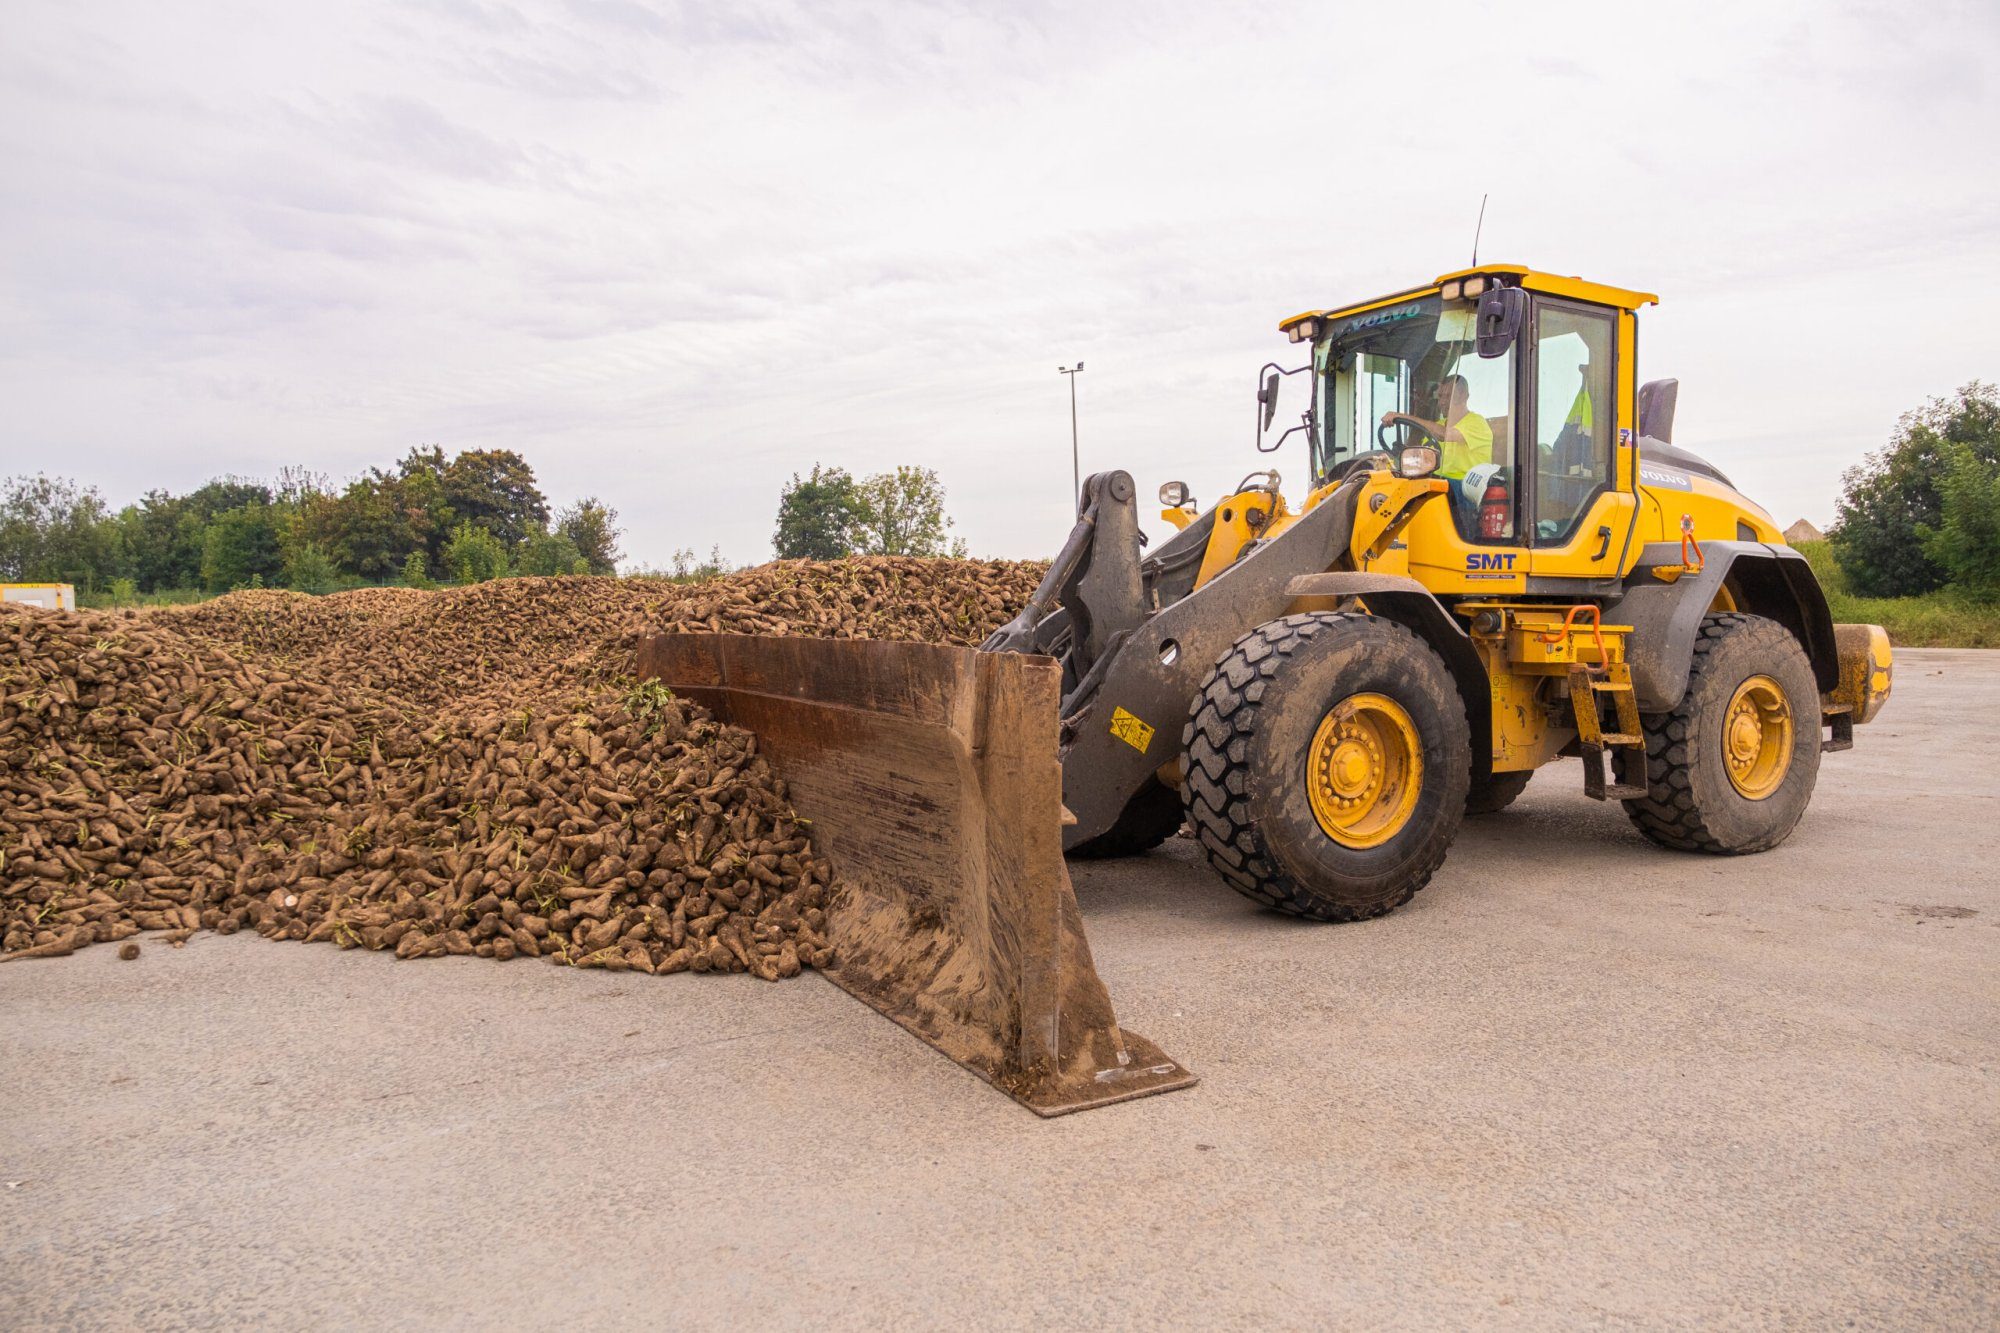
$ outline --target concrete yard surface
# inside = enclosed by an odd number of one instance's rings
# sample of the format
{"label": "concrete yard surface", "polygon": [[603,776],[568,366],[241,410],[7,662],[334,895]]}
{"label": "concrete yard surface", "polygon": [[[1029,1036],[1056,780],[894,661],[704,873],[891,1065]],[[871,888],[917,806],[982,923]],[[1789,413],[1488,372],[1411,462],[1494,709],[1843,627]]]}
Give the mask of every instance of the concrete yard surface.
{"label": "concrete yard surface", "polygon": [[1995,1327],[2000,1303],[2000,653],[1903,651],[1890,707],[1849,753],[1827,756],[1814,805],[1788,845],[1756,858],[1669,854],[1641,840],[1618,808],[1586,801],[1574,761],[1541,773],[1513,811],[1471,821],[1434,884],[1392,917],[1359,926],[1317,927],[1262,913],[1211,877],[1182,839],[1150,857],[1073,868],[1091,944],[1123,1021],[1203,1076],[1196,1089],[1044,1122],[822,981],[611,974],[461,958],[402,964],[385,955],[200,934],[179,950],[148,937],[132,963],[108,947],[0,968],[0,1327],[740,1327],[797,1320],[812,1326],[1640,1327]]}

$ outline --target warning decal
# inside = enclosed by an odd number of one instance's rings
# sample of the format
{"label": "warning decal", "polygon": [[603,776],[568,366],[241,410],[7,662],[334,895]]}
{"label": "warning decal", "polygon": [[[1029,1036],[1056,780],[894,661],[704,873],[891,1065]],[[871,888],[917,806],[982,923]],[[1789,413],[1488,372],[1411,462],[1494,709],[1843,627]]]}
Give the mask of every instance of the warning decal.
{"label": "warning decal", "polygon": [[1155,729],[1122,707],[1116,707],[1111,718],[1110,731],[1112,735],[1128,744],[1143,754],[1147,751]]}

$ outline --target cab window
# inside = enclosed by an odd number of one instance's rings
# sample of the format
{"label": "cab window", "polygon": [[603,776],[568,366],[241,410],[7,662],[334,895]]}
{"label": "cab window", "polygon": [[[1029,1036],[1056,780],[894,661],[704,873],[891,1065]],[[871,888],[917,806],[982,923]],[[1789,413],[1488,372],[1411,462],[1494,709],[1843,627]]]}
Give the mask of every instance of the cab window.
{"label": "cab window", "polygon": [[1531,520],[1537,545],[1557,545],[1569,541],[1595,496],[1612,483],[1614,406],[1612,398],[1612,316],[1605,311],[1540,302],[1535,315],[1535,432]]}
{"label": "cab window", "polygon": [[[1512,399],[1515,363],[1513,349],[1491,361],[1477,357],[1473,343],[1474,308],[1471,302],[1446,303],[1433,295],[1401,305],[1367,312],[1339,325],[1315,349],[1319,397],[1314,444],[1314,479],[1323,481],[1357,458],[1401,442],[1436,441],[1441,455],[1439,474],[1452,482],[1452,509],[1462,534],[1473,541],[1506,541],[1514,539]],[[1398,428],[1383,419],[1402,415],[1414,418],[1426,429]]]}

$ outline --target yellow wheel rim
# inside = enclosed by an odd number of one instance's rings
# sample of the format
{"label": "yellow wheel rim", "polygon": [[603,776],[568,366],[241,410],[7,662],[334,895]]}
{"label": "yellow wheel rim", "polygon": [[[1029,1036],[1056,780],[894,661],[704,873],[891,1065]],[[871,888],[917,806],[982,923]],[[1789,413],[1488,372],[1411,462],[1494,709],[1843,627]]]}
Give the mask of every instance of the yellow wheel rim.
{"label": "yellow wheel rim", "polygon": [[1750,801],[1765,799],[1780,786],[1788,770],[1794,741],[1794,720],[1782,689],[1770,676],[1755,675],[1744,681],[1736,690],[1725,713],[1722,742],[1725,763],[1731,783],[1737,792]]}
{"label": "yellow wheel rim", "polygon": [[1395,701],[1378,693],[1352,695],[1334,706],[1321,721],[1308,748],[1306,777],[1309,801],[1317,821],[1326,835],[1344,846],[1361,849],[1377,846],[1394,837],[1409,821],[1422,785],[1422,748],[1416,727],[1405,710]]}

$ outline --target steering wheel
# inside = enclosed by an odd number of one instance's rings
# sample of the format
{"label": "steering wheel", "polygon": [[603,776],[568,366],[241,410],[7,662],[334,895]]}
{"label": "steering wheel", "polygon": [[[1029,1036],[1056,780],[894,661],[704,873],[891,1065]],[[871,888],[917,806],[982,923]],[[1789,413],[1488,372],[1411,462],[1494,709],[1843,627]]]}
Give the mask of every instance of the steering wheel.
{"label": "steering wheel", "polygon": [[1418,419],[1400,415],[1393,420],[1381,423],[1376,431],[1378,443],[1384,451],[1395,453],[1405,446],[1399,441],[1393,442],[1387,437],[1390,430],[1414,430],[1432,442],[1441,446],[1442,442],[1436,431]]}
{"label": "steering wheel", "polygon": [[1392,454],[1378,450],[1362,453],[1334,465],[1324,479],[1325,483],[1339,483],[1358,473],[1391,466]]}

